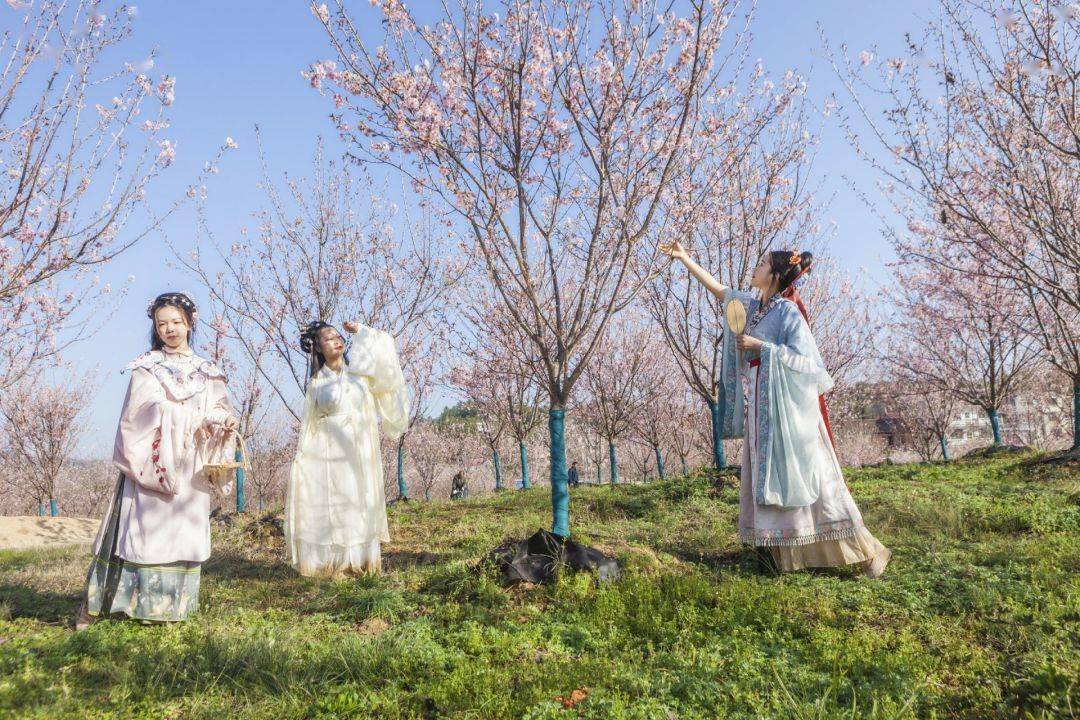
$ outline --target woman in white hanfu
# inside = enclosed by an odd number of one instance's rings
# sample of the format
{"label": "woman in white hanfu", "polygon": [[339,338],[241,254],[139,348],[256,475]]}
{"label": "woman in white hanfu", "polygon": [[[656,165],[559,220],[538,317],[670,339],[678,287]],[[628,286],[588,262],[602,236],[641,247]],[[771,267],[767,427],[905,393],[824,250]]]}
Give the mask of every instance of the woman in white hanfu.
{"label": "woman in white hanfu", "polygon": [[180,621],[198,608],[201,564],[209,558],[211,486],[202,471],[205,461],[222,453],[238,423],[227,396],[224,373],[213,363],[193,352],[190,343],[197,316],[195,304],[183,293],[168,293],[158,296],[146,310],[151,320],[151,349],[126,366],[131,376],[116,435],[113,460],[120,476],[93,547],[94,556],[87,575],[83,602],[75,621],[77,630],[103,616],[115,613],[146,621]]}
{"label": "woman in white hanfu", "polygon": [[780,570],[859,564],[868,577],[880,577],[892,554],[869,532],[844,480],[834,449],[823,394],[834,385],[817,348],[795,282],[812,267],[812,254],[787,251],[765,252],[750,282],[757,295],[725,287],[691,259],[677,241],[660,249],[683,263],[692,275],[723,301],[724,311],[735,298],[745,304],[749,320],[743,334],[736,336],[725,326],[721,384],[724,437],[744,439],[740,484],[739,538],[745,543],[769,548]]}
{"label": "woman in white hanfu", "polygon": [[350,321],[343,326],[353,337],[348,354],[343,337],[334,327],[322,322],[312,322],[303,331],[300,344],[309,357],[309,375],[296,455],[292,465],[286,502],[285,527],[288,560],[301,575],[333,577],[381,570],[381,542],[389,541],[383,484],[382,457],[379,447],[379,419],[387,436],[397,438],[408,427],[409,397],[391,335]]}

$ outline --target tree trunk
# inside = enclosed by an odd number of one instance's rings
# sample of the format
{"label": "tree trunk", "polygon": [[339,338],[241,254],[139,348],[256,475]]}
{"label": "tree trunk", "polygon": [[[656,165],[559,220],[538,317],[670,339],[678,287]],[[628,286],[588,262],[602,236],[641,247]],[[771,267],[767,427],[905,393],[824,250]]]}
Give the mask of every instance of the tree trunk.
{"label": "tree trunk", "polygon": [[602,467],[599,462],[596,467],[596,484],[601,486],[602,482]]}
{"label": "tree trunk", "polygon": [[552,407],[549,411],[550,459],[550,479],[553,515],[552,534],[566,539],[570,536],[569,507],[569,494],[567,482],[564,429],[565,413],[564,409]]}
{"label": "tree trunk", "polygon": [[721,403],[717,401],[711,401],[708,403],[712,425],[712,437],[714,466],[717,471],[723,470],[726,466],[726,460],[724,455],[723,438],[723,408]]}
{"label": "tree trunk", "polygon": [[[525,442],[519,439],[519,447],[522,478],[522,489],[528,489],[532,487],[529,479],[529,474],[527,452]],[[553,448],[551,452],[555,452]]]}
{"label": "tree trunk", "polygon": [[685,457],[680,459],[681,461],[682,474],[685,476],[689,474],[686,459]]}
{"label": "tree trunk", "polygon": [[987,414],[990,421],[993,434],[993,443],[996,447],[1002,444],[1002,437],[999,417],[996,409],[987,409]]}
{"label": "tree trunk", "polygon": [[950,455],[949,453],[947,440],[945,435],[941,435],[939,438],[940,445],[942,453],[943,459],[947,461],[950,460]]}
{"label": "tree trunk", "polygon": [[1073,439],[1072,450],[1080,450],[1080,374],[1073,377]]}
{"label": "tree trunk", "polygon": [[654,451],[656,462],[658,477],[661,481],[665,479],[665,472],[663,458],[659,447],[654,447]]}
{"label": "tree trunk", "polygon": [[493,450],[493,460],[495,476],[495,490],[502,490],[502,478],[500,458],[498,450]]}
{"label": "tree trunk", "polygon": [[59,515],[58,506],[57,502],[55,498],[50,498],[49,502],[50,514],[51,517],[56,517]]}
{"label": "tree trunk", "polygon": [[38,516],[43,517],[46,515],[45,507],[45,503],[43,501],[39,501]]}
{"label": "tree trunk", "polygon": [[618,483],[618,473],[615,444],[609,440],[609,460],[610,482],[613,486]]}
{"label": "tree trunk", "polygon": [[[245,472],[243,467],[237,467],[235,472],[236,482],[236,511],[242,514],[245,510]],[[235,461],[240,463],[243,459],[243,455],[238,444],[235,453]]]}
{"label": "tree trunk", "polygon": [[397,478],[397,482],[399,493],[399,500],[408,500],[407,494],[407,490],[404,477],[404,437],[398,442],[397,453],[397,461],[396,466]]}

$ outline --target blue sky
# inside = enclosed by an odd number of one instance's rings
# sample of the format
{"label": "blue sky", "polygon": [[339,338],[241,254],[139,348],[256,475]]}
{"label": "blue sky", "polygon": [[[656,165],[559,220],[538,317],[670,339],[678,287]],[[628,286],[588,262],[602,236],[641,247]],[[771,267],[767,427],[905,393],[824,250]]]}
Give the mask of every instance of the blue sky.
{"label": "blue sky", "polygon": [[[327,119],[330,104],[307,85],[299,73],[314,60],[333,56],[321,30],[304,0],[148,0],[137,4],[136,33],[129,45],[134,62],[156,49],[154,76],[165,72],[176,76],[176,101],[169,114],[173,125],[167,136],[177,141],[177,161],[149,193],[159,209],[180,195],[228,135],[239,143],[239,149],[226,156],[210,186],[207,210],[210,225],[220,240],[232,240],[263,202],[254,128],[258,122],[273,175],[307,173],[318,134],[325,135],[328,158],[343,150]],[[901,50],[905,31],[915,34],[934,13],[935,3],[924,0],[901,2],[856,2],[849,0],[761,0],[754,29],[754,53],[775,76],[792,66],[808,77],[812,99],[819,107],[828,95],[841,89],[821,50],[817,26],[820,22],[832,43],[848,42],[854,53],[877,44],[884,55]],[[103,269],[102,277],[120,286],[132,275],[136,276],[129,299],[92,340],[79,345],[67,358],[80,369],[98,368],[101,387],[89,414],[90,430],[81,451],[88,456],[109,453],[127,378],[118,369],[145,349],[147,326],[144,311],[147,300],[163,290],[182,289],[199,296],[194,282],[166,268],[170,252],[160,236],[147,239]],[[872,281],[884,278],[883,260],[890,256],[877,220],[848,186],[848,180],[873,194],[874,174],[851,152],[832,120],[826,119],[815,171],[826,195],[836,195],[822,220],[838,223],[832,250],[848,268],[865,267]],[[184,248],[194,239],[194,214],[185,210],[171,220],[167,228],[169,240]],[[368,25],[378,21],[368,1],[351,2],[354,15]],[[4,22],[14,22],[18,15],[1,5]]]}

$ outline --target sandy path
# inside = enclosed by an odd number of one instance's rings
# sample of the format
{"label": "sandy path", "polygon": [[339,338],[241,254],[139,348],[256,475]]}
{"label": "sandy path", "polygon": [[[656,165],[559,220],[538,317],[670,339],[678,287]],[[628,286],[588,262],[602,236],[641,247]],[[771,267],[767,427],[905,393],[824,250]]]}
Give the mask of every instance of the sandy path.
{"label": "sandy path", "polygon": [[0,550],[22,550],[36,548],[91,543],[96,535],[99,523],[98,519],[72,517],[4,516],[0,516]]}

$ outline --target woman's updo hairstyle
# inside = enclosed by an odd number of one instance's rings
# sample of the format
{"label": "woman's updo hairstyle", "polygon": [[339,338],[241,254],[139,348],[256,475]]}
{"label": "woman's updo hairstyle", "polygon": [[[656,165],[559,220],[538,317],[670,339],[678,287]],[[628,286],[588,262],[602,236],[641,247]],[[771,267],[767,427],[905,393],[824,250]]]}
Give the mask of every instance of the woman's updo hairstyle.
{"label": "woman's updo hairstyle", "polygon": [[770,270],[772,274],[778,278],[779,284],[777,292],[782,294],[799,278],[810,270],[813,262],[813,253],[786,250],[784,251],[771,251],[768,255]]}
{"label": "woman's updo hairstyle", "polygon": [[165,347],[165,343],[158,334],[156,324],[156,314],[158,310],[167,307],[173,307],[180,311],[184,317],[189,327],[187,340],[190,346],[194,335],[198,312],[195,304],[187,295],[177,292],[167,292],[156,297],[147,307],[147,315],[151,320],[150,338],[151,350],[161,350]]}
{"label": "woman's updo hairstyle", "polygon": [[[313,320],[301,329],[300,338],[300,347],[307,356],[309,361],[309,377],[314,377],[325,363],[325,358],[320,349],[320,334],[323,329],[328,328],[336,330],[334,326],[320,320]],[[344,361],[348,363],[348,356],[347,351],[344,356]]]}

